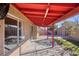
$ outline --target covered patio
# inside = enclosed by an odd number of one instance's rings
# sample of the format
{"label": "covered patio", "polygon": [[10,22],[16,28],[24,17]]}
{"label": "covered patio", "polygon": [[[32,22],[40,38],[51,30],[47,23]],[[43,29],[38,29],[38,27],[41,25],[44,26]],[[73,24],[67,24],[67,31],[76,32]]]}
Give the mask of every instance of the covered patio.
{"label": "covered patio", "polygon": [[[4,41],[0,41],[4,43],[5,41],[5,44],[2,44],[1,54],[6,55],[12,56],[15,55],[28,56],[26,55],[32,56],[36,56],[34,55],[38,56],[40,55],[42,56],[47,55],[54,56],[58,56],[63,55],[61,56],[67,55],[67,56],[71,55],[71,51],[65,51],[63,46],[62,48],[60,44],[59,46],[56,41],[55,43],[54,37],[55,33],[54,25],[59,22],[62,21],[66,20],[66,19],[74,16],[75,15],[79,14],[79,4],[77,3],[14,3],[10,4],[9,10],[7,15],[6,16],[5,20],[1,21],[1,24],[4,24],[2,29],[6,29],[4,30],[2,30],[3,35],[1,35],[3,40]],[[4,36],[5,34],[5,38]],[[12,28],[14,29],[11,29]],[[14,34],[11,34],[12,33]]]}

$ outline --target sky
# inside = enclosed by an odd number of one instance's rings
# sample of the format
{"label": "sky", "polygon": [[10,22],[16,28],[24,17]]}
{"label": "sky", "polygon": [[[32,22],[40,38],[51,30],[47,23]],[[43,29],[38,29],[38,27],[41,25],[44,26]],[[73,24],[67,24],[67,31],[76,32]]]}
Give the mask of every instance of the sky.
{"label": "sky", "polygon": [[76,15],[65,20],[55,24],[58,25],[58,28],[61,27],[63,22],[65,21],[74,22],[78,21],[79,23],[79,14]]}

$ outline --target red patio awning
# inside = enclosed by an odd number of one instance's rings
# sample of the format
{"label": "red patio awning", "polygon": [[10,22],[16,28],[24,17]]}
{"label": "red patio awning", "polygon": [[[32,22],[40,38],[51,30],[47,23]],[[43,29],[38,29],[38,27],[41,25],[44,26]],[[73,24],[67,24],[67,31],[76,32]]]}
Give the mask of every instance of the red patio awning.
{"label": "red patio awning", "polygon": [[47,3],[14,3],[16,4],[12,4],[19,10],[27,17],[35,24],[39,26],[47,26],[55,21],[69,12],[78,6],[78,4],[72,3],[49,3],[51,4]]}

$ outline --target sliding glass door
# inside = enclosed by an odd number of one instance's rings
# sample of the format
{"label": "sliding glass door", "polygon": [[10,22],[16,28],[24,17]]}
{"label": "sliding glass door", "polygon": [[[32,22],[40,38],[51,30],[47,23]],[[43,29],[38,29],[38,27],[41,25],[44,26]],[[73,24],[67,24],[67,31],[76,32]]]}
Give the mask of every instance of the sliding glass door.
{"label": "sliding glass door", "polygon": [[17,48],[18,48],[23,41],[24,41],[23,30],[22,22],[12,19],[8,18],[6,18],[5,21],[5,55],[7,55],[11,53]]}
{"label": "sliding glass door", "polygon": [[20,22],[19,20],[18,25],[18,30],[19,36],[18,34],[19,40],[19,45],[22,45],[20,44],[24,42],[24,38],[23,27],[23,22]]}

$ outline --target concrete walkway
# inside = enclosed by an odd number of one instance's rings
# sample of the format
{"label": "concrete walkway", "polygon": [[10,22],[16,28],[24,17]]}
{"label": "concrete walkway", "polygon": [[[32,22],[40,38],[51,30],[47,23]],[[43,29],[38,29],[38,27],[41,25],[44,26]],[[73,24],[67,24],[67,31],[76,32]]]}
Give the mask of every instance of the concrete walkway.
{"label": "concrete walkway", "polygon": [[39,40],[34,42],[30,41],[28,41],[29,43],[29,48],[26,49],[25,53],[22,53],[22,56],[70,56],[71,55],[71,51],[65,51],[62,46],[59,45],[55,43],[55,46],[52,48],[51,44],[49,44],[50,42],[49,41],[44,39],[45,40]]}

